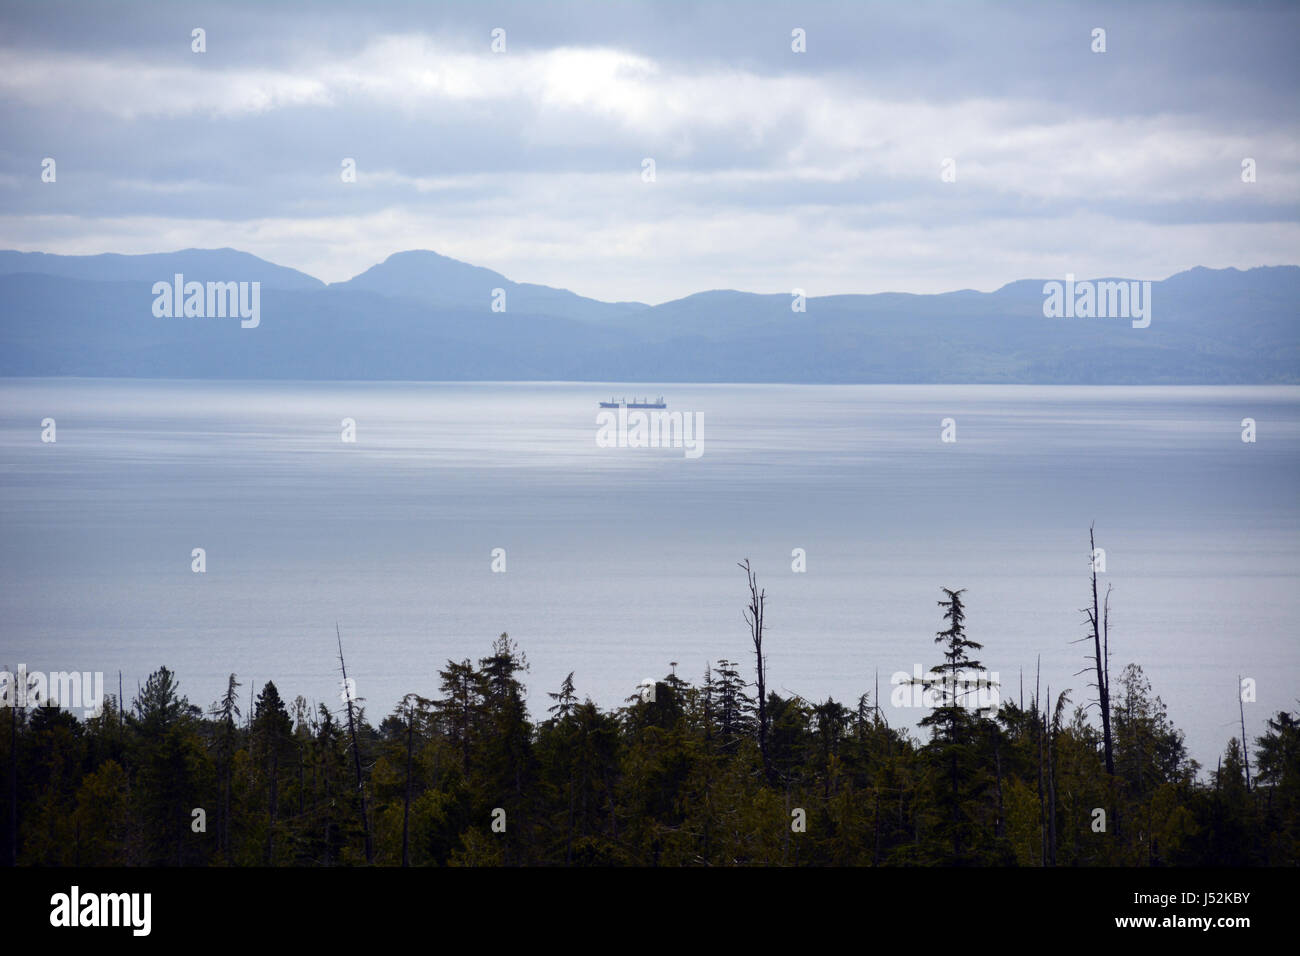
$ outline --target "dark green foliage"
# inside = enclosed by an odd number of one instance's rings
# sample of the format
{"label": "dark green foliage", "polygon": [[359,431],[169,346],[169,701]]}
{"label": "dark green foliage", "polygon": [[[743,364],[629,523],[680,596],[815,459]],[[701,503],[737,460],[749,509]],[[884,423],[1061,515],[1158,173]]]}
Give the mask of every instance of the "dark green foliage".
{"label": "dark green foliage", "polygon": [[[1220,764],[1203,780],[1140,667],[1130,665],[1116,684],[1114,711],[1116,778],[1113,789],[1105,773],[1100,733],[1081,707],[1067,714],[1067,694],[979,711],[966,699],[979,645],[967,638],[962,591],[948,590],[944,601],[943,660],[925,679],[939,698],[922,725],[930,734],[924,743],[885,722],[868,693],[846,705],[767,693],[767,762],[760,753],[756,702],[736,664],[719,660],[698,688],[671,672],[609,712],[580,697],[571,673],[561,684],[545,719],[534,723],[525,706],[525,657],[505,634],[477,661],[447,662],[435,700],[410,695],[375,727],[354,707],[375,864],[395,866],[524,865],[1296,865],[1300,860],[1300,719],[1279,712],[1254,742],[1248,787],[1240,740],[1230,740]],[[29,865],[363,865],[367,859],[360,801],[344,711],[285,702],[274,683],[264,684],[248,724],[240,725],[236,679],[205,717],[181,695],[174,676],[164,668],[150,677],[125,716],[113,697],[89,720],[45,706],[3,713],[0,763],[15,767],[19,825],[18,863]],[[192,827],[196,807],[207,811],[206,833]],[[1108,810],[1105,830],[1095,829],[1096,809]]]}
{"label": "dark green foliage", "polygon": [[978,684],[983,665],[968,654],[983,647],[965,636],[965,612],[961,598],[962,590],[943,589],[948,599],[938,603],[949,626],[936,634],[935,643],[943,646],[943,662],[931,668],[932,677],[924,681],[928,689],[937,693],[938,706],[918,723],[932,729],[933,737],[925,750],[934,809],[931,826],[945,846],[937,862],[962,863],[989,862],[985,853],[977,852],[977,845],[987,844],[988,831],[977,817],[987,809],[986,794],[991,781],[979,746],[997,729],[984,726],[988,723],[972,706],[978,699]]}

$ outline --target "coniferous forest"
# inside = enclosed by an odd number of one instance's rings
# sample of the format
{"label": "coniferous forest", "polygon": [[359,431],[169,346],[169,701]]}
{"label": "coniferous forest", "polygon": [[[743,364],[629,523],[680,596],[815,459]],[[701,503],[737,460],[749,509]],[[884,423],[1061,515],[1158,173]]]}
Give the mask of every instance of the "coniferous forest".
{"label": "coniferous forest", "polygon": [[968,633],[962,590],[940,589],[933,666],[921,682],[934,703],[917,736],[885,721],[871,692],[854,701],[813,703],[768,689],[763,644],[766,597],[747,561],[749,642],[691,682],[672,671],[610,712],[585,699],[572,674],[551,692],[546,714],[529,714],[525,701],[526,656],[504,633],[476,660],[451,661],[430,679],[433,695],[408,694],[393,713],[376,720],[346,694],[335,708],[288,699],[272,680],[258,689],[250,712],[235,674],[222,698],[204,710],[186,699],[179,676],[160,666],[125,708],[111,695],[98,715],[83,719],[55,706],[9,707],[1,740],[4,861],[31,866],[828,866],[1274,866],[1300,863],[1300,715],[1279,711],[1247,746],[1230,738],[1216,767],[1201,772],[1139,664],[1127,664],[1111,684],[1105,604],[1086,613],[1095,653],[1085,693],[1046,691],[981,709],[967,703],[980,646]]}

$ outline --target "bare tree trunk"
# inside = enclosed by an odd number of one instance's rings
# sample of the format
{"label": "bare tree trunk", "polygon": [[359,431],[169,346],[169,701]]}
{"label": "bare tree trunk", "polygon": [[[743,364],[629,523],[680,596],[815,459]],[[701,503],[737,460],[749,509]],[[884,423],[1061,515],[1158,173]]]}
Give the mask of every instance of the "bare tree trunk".
{"label": "bare tree trunk", "polygon": [[1108,586],[1103,605],[1102,649],[1104,665],[1102,670],[1105,686],[1105,701],[1103,726],[1105,735],[1104,739],[1110,743],[1107,749],[1108,763],[1108,777],[1107,784],[1113,810],[1113,819],[1117,838],[1122,834],[1121,810],[1116,790],[1117,782],[1113,767],[1113,738],[1109,736],[1110,697],[1109,682],[1109,650],[1108,631],[1110,586]]}
{"label": "bare tree trunk", "polygon": [[1244,704],[1241,693],[1241,678],[1238,674],[1237,687],[1237,695],[1239,699],[1239,708],[1241,724],[1241,746],[1244,765],[1247,791],[1249,791],[1251,785],[1248,749],[1246,739],[1246,733],[1244,719]]}
{"label": "bare tree trunk", "polygon": [[408,713],[408,725],[404,803],[402,842],[402,867],[410,867],[409,850],[409,821],[411,797],[411,783],[414,721],[414,707],[412,704]]}
{"label": "bare tree trunk", "polygon": [[1046,833],[1046,819],[1044,805],[1044,789],[1043,766],[1044,762],[1043,743],[1043,717],[1039,710],[1039,684],[1041,669],[1041,657],[1036,668],[1035,690],[1033,704],[1036,734],[1038,738],[1038,764],[1037,791],[1039,803],[1040,833],[1040,865],[1047,866]]}
{"label": "bare tree trunk", "polygon": [[364,837],[365,856],[368,864],[373,864],[373,847],[369,825],[365,792],[362,775],[360,756],[355,726],[352,693],[346,693],[348,685],[339,629],[336,623],[341,671],[344,684],[349,732],[353,750],[356,784],[360,802],[360,813]]}
{"label": "bare tree trunk", "polygon": [[17,688],[13,686],[11,691],[15,694],[14,706],[10,708],[11,712],[11,730],[9,779],[10,787],[10,857],[9,866],[17,867],[18,823],[17,785],[17,736],[16,732],[19,700]]}
{"label": "bare tree trunk", "polygon": [[767,750],[766,669],[762,646],[764,625],[765,590],[759,591],[755,574],[751,569],[747,558],[740,566],[746,572],[748,585],[751,593],[750,603],[743,614],[750,629],[756,657],[757,675],[758,719],[759,748],[765,774],[771,780],[771,770]]}
{"label": "bare tree trunk", "polygon": [[[1057,829],[1056,822],[1056,800],[1054,754],[1054,747],[1056,731],[1056,723],[1054,715],[1047,723],[1047,739],[1046,743],[1047,765],[1048,848],[1048,865],[1054,867],[1056,863]],[[1047,700],[1051,702],[1050,685],[1047,690]]]}
{"label": "bare tree trunk", "polygon": [[[1092,606],[1089,616],[1093,631],[1097,688],[1102,722],[1106,771],[1109,776],[1114,777],[1113,745],[1110,722],[1110,700],[1108,670],[1108,588],[1104,617],[1099,608],[1097,581],[1095,540],[1093,528],[1090,528]],[[1106,634],[1106,646],[1103,647],[1101,630],[1103,623]]]}

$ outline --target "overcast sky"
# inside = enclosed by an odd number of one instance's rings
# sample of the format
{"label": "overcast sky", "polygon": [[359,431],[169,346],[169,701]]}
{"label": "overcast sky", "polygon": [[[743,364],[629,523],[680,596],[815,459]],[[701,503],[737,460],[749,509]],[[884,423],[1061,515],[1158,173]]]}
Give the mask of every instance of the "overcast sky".
{"label": "overcast sky", "polygon": [[[1196,265],[1240,267],[1300,263],[1299,4],[670,2],[386,3],[83,3],[9,1],[0,12],[0,247],[74,254],[231,246],[336,282],[404,249],[425,248],[504,272],[511,279],[566,287],[588,296],[658,302],[705,289],[824,293],[992,289],[1016,278],[1112,275],[1157,279]],[[43,158],[56,159],[57,182],[41,182]],[[341,181],[342,159],[356,159],[357,182]],[[1242,183],[1243,158],[1256,159],[1257,182]],[[206,53],[191,52],[193,28],[206,30]],[[506,52],[491,52],[493,28],[505,29]],[[793,29],[806,30],[806,53],[791,51]],[[1106,53],[1091,52],[1095,27],[1105,28]],[[955,160],[956,182],[940,178],[944,159]],[[644,158],[655,159],[656,181],[643,182]]]}

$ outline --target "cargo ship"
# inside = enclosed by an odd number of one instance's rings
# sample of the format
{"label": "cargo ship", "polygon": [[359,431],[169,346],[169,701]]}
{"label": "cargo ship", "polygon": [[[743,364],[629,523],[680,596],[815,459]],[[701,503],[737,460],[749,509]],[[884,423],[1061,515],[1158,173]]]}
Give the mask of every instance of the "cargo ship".
{"label": "cargo ship", "polygon": [[628,402],[625,398],[616,402],[613,398],[608,402],[602,401],[598,403],[601,408],[655,409],[663,409],[667,407],[662,395],[656,401],[652,402],[648,397],[643,401],[634,398],[633,402]]}

